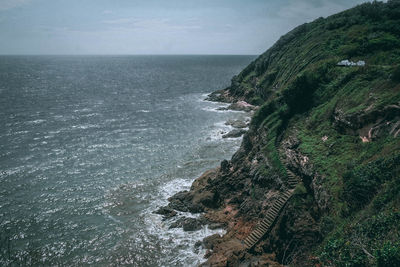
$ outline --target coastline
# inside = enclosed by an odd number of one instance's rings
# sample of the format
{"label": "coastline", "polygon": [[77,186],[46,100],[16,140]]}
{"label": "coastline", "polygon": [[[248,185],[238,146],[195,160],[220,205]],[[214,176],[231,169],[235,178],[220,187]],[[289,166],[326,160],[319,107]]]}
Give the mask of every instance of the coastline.
{"label": "coastline", "polygon": [[[244,253],[244,248],[242,240],[249,234],[250,230],[255,224],[236,218],[237,208],[231,205],[225,205],[221,208],[218,197],[218,192],[213,192],[207,189],[217,177],[221,175],[225,175],[230,164],[230,160],[221,160],[220,166],[207,170],[193,181],[189,190],[180,191],[172,195],[168,199],[168,204],[152,212],[162,216],[163,221],[175,219],[169,228],[181,228],[188,233],[202,229],[211,230],[209,234],[201,241],[196,242],[195,246],[195,250],[203,250],[204,262],[199,266],[219,266],[220,262],[224,267],[225,260],[237,253]],[[218,108],[212,111],[219,112],[237,112],[246,114],[245,119],[237,117],[235,120],[229,120],[224,123],[225,126],[230,126],[230,132],[221,132],[223,138],[241,138],[241,147],[243,143],[243,136],[248,132],[250,121],[258,107],[250,104],[244,101],[235,99],[228,94],[226,88],[207,94],[203,101],[207,101],[226,105]],[[240,148],[232,155],[232,159]],[[275,262],[268,259],[270,264]],[[232,254],[227,257],[227,253]]]}
{"label": "coastline", "polygon": [[[178,173],[168,173],[167,176],[174,177],[172,180],[168,180],[165,184],[160,184],[158,188],[160,198],[157,198],[147,209],[142,212],[144,217],[146,217],[146,230],[151,233],[156,233],[157,237],[170,244],[172,251],[179,257],[169,259],[170,264],[189,266],[196,266],[205,261],[204,256],[208,250],[201,246],[201,241],[205,238],[211,235],[224,235],[227,231],[219,224],[212,224],[200,213],[183,208],[178,208],[171,213],[169,209],[164,209],[168,204],[171,197],[183,191],[190,190],[192,184],[204,171],[215,167],[220,160],[214,157],[206,160],[196,161],[197,160],[183,162],[177,166]],[[181,101],[185,101],[189,98],[196,103],[197,109],[205,111],[218,119],[211,124],[205,127],[203,132],[206,134],[201,139],[207,143],[202,145],[200,153],[204,154],[204,149],[209,149],[214,150],[218,147],[224,151],[225,157],[230,157],[240,146],[240,137],[230,137],[224,138],[222,137],[237,128],[226,122],[239,120],[243,122],[249,122],[248,113],[236,110],[228,110],[226,104],[219,102],[204,100],[208,94],[203,94],[187,95]],[[185,170],[192,169],[191,165],[200,165],[196,167],[201,172],[193,173],[185,173]]]}

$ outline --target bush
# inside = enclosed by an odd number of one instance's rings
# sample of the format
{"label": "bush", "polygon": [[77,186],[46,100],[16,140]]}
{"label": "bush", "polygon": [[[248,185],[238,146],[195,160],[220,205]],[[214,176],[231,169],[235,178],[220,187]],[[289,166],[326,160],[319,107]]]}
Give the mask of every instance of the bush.
{"label": "bush", "polygon": [[251,123],[252,126],[259,126],[264,120],[267,117],[271,114],[277,109],[276,102],[274,101],[270,101],[268,102],[263,104],[257,111],[253,117]]}
{"label": "bush", "polygon": [[394,82],[400,82],[400,65],[398,65],[394,70],[392,73],[391,78]]}
{"label": "bush", "polygon": [[391,34],[387,33],[385,33],[378,37],[370,40],[369,39],[366,50],[367,48],[368,52],[371,52],[377,50],[387,50],[399,48],[400,42],[397,37]]}
{"label": "bush", "polygon": [[313,93],[316,89],[318,87],[319,83],[318,79],[312,74],[307,72],[301,75],[297,76],[293,83],[285,90],[282,93],[284,102],[289,106],[291,113],[301,113],[306,111],[313,106]]}
{"label": "bush", "polygon": [[373,198],[383,182],[390,180],[398,174],[400,163],[400,154],[391,158],[384,160],[383,159],[377,160],[366,165],[358,167],[353,170],[346,172],[343,176],[345,197],[353,209],[363,208]]}
{"label": "bush", "polygon": [[390,241],[386,241],[388,242],[385,242],[381,249],[377,250],[375,255],[377,262],[377,266],[381,267],[394,266],[400,266],[400,243],[396,244],[392,244]]}

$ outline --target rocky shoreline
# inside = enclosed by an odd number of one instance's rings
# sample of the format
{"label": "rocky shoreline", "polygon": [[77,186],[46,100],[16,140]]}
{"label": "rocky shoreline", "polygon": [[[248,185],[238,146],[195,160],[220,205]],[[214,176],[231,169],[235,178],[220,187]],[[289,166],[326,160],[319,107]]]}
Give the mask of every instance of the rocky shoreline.
{"label": "rocky shoreline", "polygon": [[[376,35],[376,25],[389,36],[400,17],[391,12],[400,9],[399,1],[390,1],[386,3],[366,3],[328,18],[301,25],[280,38],[274,45],[233,78],[229,88],[211,93],[206,100],[228,103],[227,109],[254,112],[250,124],[232,121],[226,123],[236,127],[227,137],[244,135],[241,144],[230,160],[223,160],[219,167],[206,172],[194,181],[190,189],[172,196],[167,207],[161,211],[166,218],[179,210],[199,214],[196,220],[181,220],[176,225],[190,231],[204,225],[225,228],[225,234],[209,236],[197,245],[207,249],[205,266],[348,266],[400,266],[399,194],[400,160],[400,66],[393,60],[398,44],[385,51],[374,45],[363,51],[363,60],[369,64],[345,68],[336,64],[341,59],[348,58],[348,47],[358,47],[358,43],[351,38],[336,41],[336,36],[354,36],[355,29],[366,29],[357,33],[360,41]],[[351,25],[341,24],[350,17],[355,17]],[[375,40],[384,43],[388,40],[380,37]]]}
{"label": "rocky shoreline", "polygon": [[[231,261],[235,262],[239,259],[251,258],[252,266],[263,266],[267,263],[271,266],[282,266],[274,261],[273,255],[265,255],[255,258],[246,252],[242,241],[249,233],[254,223],[247,221],[243,214],[239,214],[241,198],[240,193],[230,199],[226,199],[223,195],[227,194],[225,186],[220,179],[228,179],[233,170],[232,161],[223,160],[219,167],[207,171],[194,181],[189,191],[181,191],[170,197],[168,205],[160,208],[153,212],[163,216],[163,220],[168,220],[177,216],[179,212],[188,212],[201,215],[197,218],[181,217],[171,224],[170,228],[183,228],[184,231],[195,231],[199,230],[206,225],[210,229],[226,229],[226,235],[215,234],[205,238],[194,245],[207,250],[204,258],[208,260],[201,266],[227,266]],[[225,90],[211,93],[205,100],[214,102],[231,103],[227,108],[221,108],[221,110],[232,110],[245,112],[249,114],[249,118],[242,120],[228,120],[225,124],[235,128],[229,132],[224,134],[221,138],[238,138],[247,133],[250,122],[250,119],[258,107],[232,97]],[[239,178],[235,175],[234,179]]]}

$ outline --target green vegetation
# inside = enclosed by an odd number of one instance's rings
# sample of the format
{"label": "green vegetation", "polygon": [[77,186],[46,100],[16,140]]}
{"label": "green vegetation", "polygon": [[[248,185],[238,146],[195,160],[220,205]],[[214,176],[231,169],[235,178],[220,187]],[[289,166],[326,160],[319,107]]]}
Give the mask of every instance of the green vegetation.
{"label": "green vegetation", "polygon": [[[391,1],[386,3],[378,2],[366,3],[330,17],[299,26],[284,36],[272,47],[253,62],[241,73],[232,80],[230,94],[261,106],[251,120],[251,132],[261,134],[264,138],[262,152],[268,158],[271,168],[263,169],[264,175],[279,175],[286,178],[285,167],[280,160],[281,141],[289,135],[295,134],[300,141],[298,150],[309,158],[315,171],[325,177],[321,184],[330,196],[330,205],[327,211],[321,212],[320,225],[323,242],[316,245],[312,253],[325,265],[342,266],[400,266],[400,134],[394,135],[399,128],[394,128],[400,115],[392,113],[382,114],[386,107],[400,105],[400,1]],[[336,64],[345,58],[352,61],[365,60],[366,66],[343,67]],[[296,194],[308,192],[306,188],[296,188]],[[369,136],[375,126],[380,129],[376,135]]]}

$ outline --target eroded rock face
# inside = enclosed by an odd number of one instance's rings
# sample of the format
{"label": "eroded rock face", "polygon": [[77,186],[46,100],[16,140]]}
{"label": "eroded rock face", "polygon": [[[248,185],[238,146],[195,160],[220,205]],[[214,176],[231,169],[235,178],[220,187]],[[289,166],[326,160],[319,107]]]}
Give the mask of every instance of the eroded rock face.
{"label": "eroded rock face", "polygon": [[328,210],[330,196],[323,185],[325,177],[315,172],[315,171],[310,159],[304,155],[297,149],[300,144],[300,140],[296,137],[295,133],[287,138],[287,139],[282,142],[282,148],[287,166],[301,177],[303,178],[303,181],[311,190],[315,200],[318,205],[319,209],[324,212]]}
{"label": "eroded rock face", "polygon": [[369,142],[378,139],[378,138],[389,134],[395,137],[400,135],[400,105],[389,105],[381,109],[374,109],[370,110],[370,107],[365,110],[348,115],[344,114],[341,109],[335,109],[333,116],[333,125],[340,133],[344,134],[359,135],[365,142]]}
{"label": "eroded rock face", "polygon": [[210,170],[206,172],[200,177],[194,181],[191,187],[191,191],[182,191],[169,198],[170,203],[168,205],[169,208],[185,212],[189,211],[193,213],[198,213],[203,211],[208,208],[216,208],[219,204],[219,195],[217,191],[209,185],[209,182],[216,178],[216,175],[219,170],[219,169]]}

